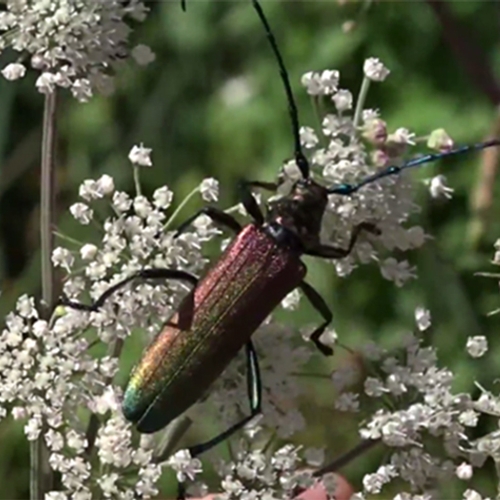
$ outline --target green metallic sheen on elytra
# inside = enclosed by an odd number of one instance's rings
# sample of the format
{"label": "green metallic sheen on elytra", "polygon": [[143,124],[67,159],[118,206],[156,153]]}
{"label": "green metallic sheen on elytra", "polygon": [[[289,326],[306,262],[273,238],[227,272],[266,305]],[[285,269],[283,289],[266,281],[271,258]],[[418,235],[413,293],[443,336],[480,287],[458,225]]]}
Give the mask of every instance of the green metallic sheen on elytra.
{"label": "green metallic sheen on elytra", "polygon": [[182,302],[178,311],[152,342],[132,373],[124,395],[123,410],[125,417],[136,424],[138,430],[143,433],[150,433],[161,429],[187,409],[199,399],[246,343],[257,328],[289,292],[297,287],[306,273],[306,267],[300,260],[298,254],[285,246],[279,244],[261,228],[251,223],[241,231],[198,285]]}

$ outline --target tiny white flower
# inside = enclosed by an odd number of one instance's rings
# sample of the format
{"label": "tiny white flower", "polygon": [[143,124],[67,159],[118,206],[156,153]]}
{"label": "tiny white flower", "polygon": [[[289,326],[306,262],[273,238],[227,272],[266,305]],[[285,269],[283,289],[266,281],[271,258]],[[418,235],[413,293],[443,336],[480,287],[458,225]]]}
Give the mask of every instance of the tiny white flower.
{"label": "tiny white flower", "polygon": [[117,473],[112,473],[108,474],[104,474],[97,479],[97,484],[98,483],[105,496],[110,497],[116,497],[119,491],[116,484],[120,477]]}
{"label": "tiny white flower", "polygon": [[17,80],[24,77],[26,72],[26,67],[19,63],[9,63],[1,72],[5,79],[10,81]]}
{"label": "tiny white flower", "polygon": [[422,307],[417,307],[415,311],[415,318],[417,326],[420,331],[424,331],[428,329],[431,325],[431,318],[430,311]]}
{"label": "tiny white flower", "polygon": [[200,185],[200,192],[202,197],[204,201],[209,202],[214,202],[218,200],[219,192],[219,183],[216,179],[212,178],[205,178]]}
{"label": "tiny white flower", "polygon": [[112,201],[113,205],[118,211],[123,212],[127,212],[130,208],[132,204],[132,201],[127,193],[119,191],[114,192]]}
{"label": "tiny white flower", "polygon": [[137,215],[143,219],[148,217],[151,213],[153,209],[147,198],[144,196],[135,196],[133,203],[134,210]]}
{"label": "tiny white flower", "polygon": [[155,60],[157,55],[152,51],[150,47],[143,44],[139,44],[132,49],[131,55],[136,62],[141,66],[145,66],[149,64]]}
{"label": "tiny white flower", "polygon": [[44,336],[47,334],[48,330],[48,325],[47,321],[43,320],[37,320],[32,326],[32,331],[35,337],[39,338]]}
{"label": "tiny white flower", "polygon": [[333,348],[336,345],[338,341],[338,336],[337,332],[333,329],[329,328],[322,333],[319,339],[321,343],[325,345]]}
{"label": "tiny white flower", "polygon": [[300,300],[300,293],[298,289],[295,289],[291,292],[282,300],[281,305],[284,309],[289,310],[296,310],[299,304]]}
{"label": "tiny white flower", "polygon": [[371,58],[365,59],[364,66],[364,73],[366,77],[373,81],[381,82],[385,80],[390,73],[389,69],[385,67],[381,61],[377,58]]}
{"label": "tiny white flower", "polygon": [[383,478],[378,473],[373,473],[371,474],[366,474],[363,478],[363,486],[366,492],[373,494],[378,494],[380,493],[385,482]]}
{"label": "tiny white flower", "polygon": [[371,361],[379,361],[384,354],[384,350],[378,345],[371,341],[370,341],[361,346],[361,351],[366,358]]}
{"label": "tiny white flower", "polygon": [[96,181],[98,188],[103,195],[109,195],[113,193],[115,189],[114,182],[113,178],[110,176],[106,174],[104,174]]}
{"label": "tiny white flower", "polygon": [[364,109],[362,113],[362,119],[364,123],[380,118],[380,111],[377,109]]}
{"label": "tiny white flower", "polygon": [[196,475],[202,472],[201,464],[200,460],[196,458],[192,458],[188,450],[184,449],[178,451],[168,459],[166,463],[175,471],[179,482],[185,482],[186,478],[189,478],[192,482]]}
{"label": "tiny white flower", "polygon": [[364,392],[370,397],[376,398],[381,396],[387,392],[387,390],[381,380],[377,378],[371,377],[366,377],[364,384]]}
{"label": "tiny white flower", "polygon": [[459,415],[459,422],[466,426],[473,427],[477,425],[479,417],[478,413],[476,412],[472,409],[468,409],[463,412]]}
{"label": "tiny white flower", "polygon": [[335,408],[340,411],[347,412],[358,412],[360,407],[359,400],[359,394],[350,392],[347,392],[340,395],[335,402]]}
{"label": "tiny white flower", "polygon": [[332,382],[336,390],[340,392],[356,383],[359,378],[359,373],[357,369],[350,365],[346,364],[346,365],[339,368],[333,371],[331,375]]}
{"label": "tiny white flower", "polygon": [[304,126],[300,128],[300,138],[301,142],[305,148],[313,148],[318,144],[319,140],[313,128],[309,127],[304,127]]}
{"label": "tiny white flower", "polygon": [[322,85],[321,80],[318,74],[313,72],[307,72],[302,76],[301,81],[302,85],[307,89],[307,93],[311,95],[320,95],[322,90]]}
{"label": "tiny white flower", "polygon": [[415,279],[416,277],[415,270],[417,269],[415,267],[411,267],[408,261],[399,262],[395,259],[391,257],[383,261],[381,268],[381,273],[384,278],[395,283],[399,287],[403,286],[405,282],[412,278]]}
{"label": "tiny white flower", "polygon": [[[89,101],[93,94],[91,84],[89,80],[85,78],[79,78],[72,82],[68,81],[68,83],[71,83],[71,94],[80,102],[84,103]],[[58,77],[60,75],[56,74],[55,77],[55,83],[60,86],[65,86],[60,84]]]}
{"label": "tiny white flower", "polygon": [[339,486],[339,482],[337,474],[331,472],[326,474],[321,477],[321,484],[325,489],[327,493],[329,498],[336,498],[336,493]]}
{"label": "tiny white flower", "polygon": [[173,193],[167,186],[163,186],[163,187],[156,189],[153,195],[154,205],[159,208],[166,209],[171,205],[173,198]]}
{"label": "tiny white flower", "polygon": [[98,251],[98,247],[92,244],[86,244],[81,247],[80,252],[81,258],[84,260],[90,260],[94,259]]}
{"label": "tiny white flower", "polygon": [[485,336],[475,336],[473,337],[469,337],[467,341],[466,347],[467,351],[471,357],[476,358],[482,357],[486,353],[488,349],[488,345],[487,340]]}
{"label": "tiny white flower", "polygon": [[398,144],[413,145],[417,144],[415,142],[416,134],[403,127],[399,127],[401,128],[396,129],[394,133],[390,134],[388,137],[388,141],[394,142]]}
{"label": "tiny white flower", "polygon": [[144,147],[142,143],[138,146],[134,145],[129,153],[129,159],[134,165],[146,167],[152,167],[152,162],[150,156],[153,149]]}
{"label": "tiny white flower", "polygon": [[483,497],[477,491],[470,489],[469,489],[465,491],[463,495],[463,500],[483,500]]}
{"label": "tiny white flower", "polygon": [[340,112],[346,111],[352,108],[353,101],[353,97],[350,91],[343,89],[339,89],[332,97],[332,101],[334,102],[336,109]]}
{"label": "tiny white flower", "polygon": [[454,189],[448,186],[446,177],[443,175],[437,175],[431,179],[427,182],[429,186],[429,191],[432,197],[436,199],[439,198],[444,198],[451,199],[453,195]]}
{"label": "tiny white flower", "polygon": [[456,475],[459,479],[464,480],[469,480],[471,479],[473,474],[473,470],[470,464],[463,462],[463,463],[459,465],[456,469]]}
{"label": "tiny white flower", "polygon": [[12,416],[15,420],[18,420],[23,419],[27,417],[27,413],[26,408],[20,407],[14,407],[11,412]]}
{"label": "tiny white flower", "polygon": [[55,81],[55,77],[52,73],[44,72],[38,78],[35,83],[35,85],[41,94],[48,94],[52,93],[55,89],[56,84]]}
{"label": "tiny white flower", "polygon": [[82,453],[87,445],[87,440],[84,435],[79,433],[73,429],[69,429],[66,435],[66,441],[68,446],[73,449],[78,453]]}
{"label": "tiny white flower", "polygon": [[454,142],[444,129],[440,128],[442,129],[437,129],[431,132],[427,141],[427,146],[432,149],[438,150],[440,152],[447,152],[451,150],[454,146]]}
{"label": "tiny white flower", "polygon": [[83,225],[87,225],[92,221],[93,215],[93,210],[87,205],[83,203],[79,202],[74,204],[70,206],[70,211],[74,218]]}
{"label": "tiny white flower", "polygon": [[249,78],[245,76],[239,76],[228,79],[222,86],[220,93],[220,97],[227,107],[233,107],[241,105],[247,102],[253,95],[255,91]]}
{"label": "tiny white flower", "polygon": [[74,258],[70,251],[62,247],[58,247],[53,250],[52,256],[52,261],[55,267],[63,267],[69,272],[74,262]]}
{"label": "tiny white flower", "polygon": [[309,466],[319,467],[323,464],[325,457],[325,452],[324,448],[307,448],[304,453],[304,457],[307,462]]}
{"label": "tiny white flower", "polygon": [[336,91],[339,83],[340,74],[338,70],[324,70],[320,76],[320,80],[323,87],[323,93],[327,95],[332,93]]}
{"label": "tiny white flower", "polygon": [[281,169],[280,174],[284,176],[286,180],[291,181],[289,182],[294,182],[301,179],[302,175],[300,169],[299,169],[295,160],[290,160],[283,164]]}

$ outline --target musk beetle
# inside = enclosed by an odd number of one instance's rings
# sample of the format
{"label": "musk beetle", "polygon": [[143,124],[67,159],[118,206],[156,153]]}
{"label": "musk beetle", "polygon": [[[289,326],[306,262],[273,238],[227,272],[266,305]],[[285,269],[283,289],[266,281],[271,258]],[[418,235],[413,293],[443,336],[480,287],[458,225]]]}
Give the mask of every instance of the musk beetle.
{"label": "musk beetle", "polygon": [[261,386],[257,356],[251,340],[252,334],[289,292],[298,286],[324,320],[309,336],[323,355],[331,355],[333,351],[319,340],[332,318],[332,313],[323,299],[313,287],[304,281],[307,269],[300,259],[302,254],[328,259],[340,259],[350,254],[362,230],[376,235],[380,232],[369,220],[354,227],[347,248],[322,245],[319,237],[322,219],[330,194],[350,196],[367,184],[438,159],[500,144],[498,140],[462,147],[448,152],[421,156],[400,166],[391,166],[356,183],[325,187],[312,180],[308,161],[303,153],[300,142],[298,113],[285,66],[268,22],[258,1],[250,0],[265,29],[267,38],[278,64],[288,103],[294,139],[294,158],[303,178],[294,183],[289,194],[268,202],[267,213],[263,214],[251,191],[253,187],[275,192],[279,183],[253,181],[242,183],[242,203],[253,221],[244,227],[230,215],[214,207],[206,206],[179,226],[177,235],[186,229],[199,215],[204,214],[236,234],[234,240],[200,280],[189,273],[176,269],[145,269],[113,286],[90,306],[63,299],[61,304],[85,311],[97,311],[112,293],[133,279],[168,279],[188,281],[194,288],[182,301],[175,315],[150,344],[132,373],[124,394],[123,413],[128,420],[134,423],[139,432],[150,433],[160,430],[200,399],[241,348],[245,348],[248,369],[247,382],[250,410],[249,415],[209,441],[190,448],[191,455],[195,456],[213,447],[242,427],[261,411]]}

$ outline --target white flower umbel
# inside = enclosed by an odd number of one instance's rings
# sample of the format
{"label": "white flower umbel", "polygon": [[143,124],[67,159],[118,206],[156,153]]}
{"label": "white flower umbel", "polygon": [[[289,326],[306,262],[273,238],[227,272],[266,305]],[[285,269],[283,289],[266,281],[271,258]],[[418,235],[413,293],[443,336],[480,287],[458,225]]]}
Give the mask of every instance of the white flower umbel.
{"label": "white flower umbel", "polygon": [[[138,444],[131,425],[125,421],[121,411],[121,390],[113,385],[123,341],[135,327],[152,335],[158,331],[190,287],[177,281],[156,282],[138,282],[121,290],[109,298],[99,311],[92,313],[59,307],[49,322],[40,319],[33,299],[25,296],[20,297],[15,311],[7,316],[0,346],[0,417],[6,417],[10,411],[14,417],[25,421],[24,429],[28,441],[42,436],[48,448],[50,467],[61,474],[62,492],[51,492],[48,498],[85,498],[86,493],[98,487],[104,497],[145,498],[157,495],[156,483],[162,470],[153,460],[153,450]],[[156,190],[153,202],[143,196],[133,198],[115,189],[113,180],[107,175],[95,180],[85,180],[80,189],[81,201],[72,206],[71,211],[77,221],[86,226],[97,212],[104,228],[100,242],[78,244],[70,239],[70,244],[55,249],[52,258],[54,264],[67,272],[64,288],[65,295],[71,299],[86,302],[99,296],[113,284],[145,267],[174,267],[198,274],[207,262],[202,255],[203,244],[220,232],[208,224],[195,224],[178,238],[166,227],[170,222],[167,211],[173,194],[165,187]],[[210,179],[194,191],[199,194],[208,190],[214,196],[215,182]],[[98,343],[108,345],[108,354],[96,356],[90,347]]]}
{"label": "white flower umbel", "polygon": [[[308,93],[317,100],[332,99],[335,110],[322,116],[321,134],[308,125],[301,128],[301,140],[310,157],[314,175],[320,175],[324,184],[332,186],[348,183],[354,184],[364,177],[375,174],[382,168],[403,163],[409,151],[417,142],[415,135],[402,126],[390,134],[378,111],[363,108],[370,83],[382,82],[390,72],[378,59],[370,58],[364,64],[365,78],[356,102],[356,110],[351,114],[353,97],[349,91],[339,88],[340,76],[338,71],[308,72],[301,79]],[[350,274],[357,264],[378,261],[383,277],[401,286],[408,280],[416,277],[414,270],[404,261],[399,262],[392,258],[384,260],[381,255],[384,246],[386,251],[416,249],[427,239],[423,230],[417,226],[405,228],[404,224],[419,208],[414,201],[410,177],[405,173],[369,184],[350,196],[331,195],[323,223],[321,236],[324,243],[346,248],[354,226],[366,221],[375,223],[382,233],[379,238],[374,239],[372,235],[362,234],[350,255],[343,259],[333,261],[337,272],[341,277]],[[444,136],[449,145],[449,138],[442,129],[427,146],[442,151]],[[439,191],[448,198],[453,191],[443,186],[438,188],[433,182],[432,193]],[[333,108],[326,103],[317,110]],[[422,238],[414,238],[415,230],[421,234]]]}
{"label": "white flower umbel", "polygon": [[[396,498],[400,499],[429,498],[443,498],[440,493],[436,496],[428,491],[429,485],[439,484],[457,477],[463,481],[472,481],[475,467],[481,467],[486,456],[492,456],[500,465],[500,438],[497,431],[475,440],[468,436],[472,430],[476,439],[479,411],[500,418],[500,398],[484,390],[476,402],[469,394],[453,392],[455,376],[449,369],[439,367],[436,350],[432,347],[425,347],[422,339],[418,337],[431,327],[431,319],[428,311],[420,307],[415,312],[417,334],[403,336],[402,349],[394,352],[389,352],[379,349],[375,355],[367,356],[364,372],[371,373],[364,381],[364,394],[356,394],[344,390],[353,383],[352,376],[349,383],[338,383],[339,377],[334,378],[335,388],[341,392],[337,399],[337,408],[349,411],[360,410],[366,417],[360,428],[360,435],[363,440],[374,442],[380,441],[390,452],[387,464],[364,476],[361,498],[380,494],[385,497],[384,486],[396,479],[408,483],[413,494],[400,493]],[[482,338],[474,338],[476,351],[483,348]]]}
{"label": "white flower umbel", "polygon": [[[74,97],[81,101],[87,101],[95,91],[106,94],[113,90],[113,73],[119,65],[130,53],[128,40],[131,29],[128,22],[143,22],[149,10],[141,0],[133,0],[126,2],[118,0],[33,0],[29,1],[7,1],[0,15],[0,52],[9,48],[21,54],[26,62],[7,65],[2,72],[5,78],[11,80],[24,76],[26,64],[30,64],[39,74],[36,86],[41,93],[52,92],[56,86],[70,89]],[[133,58],[141,64],[145,64],[153,60],[154,56],[143,46],[133,49]]]}
{"label": "white flower umbel", "polygon": [[290,445],[286,445],[271,454],[267,453],[260,449],[252,450],[245,446],[243,440],[231,463],[223,462],[218,463],[217,471],[221,479],[222,492],[217,497],[226,500],[275,499],[289,499],[296,498],[297,490],[310,487],[317,482],[312,476],[311,471],[300,470],[303,461],[300,455],[300,448]]}

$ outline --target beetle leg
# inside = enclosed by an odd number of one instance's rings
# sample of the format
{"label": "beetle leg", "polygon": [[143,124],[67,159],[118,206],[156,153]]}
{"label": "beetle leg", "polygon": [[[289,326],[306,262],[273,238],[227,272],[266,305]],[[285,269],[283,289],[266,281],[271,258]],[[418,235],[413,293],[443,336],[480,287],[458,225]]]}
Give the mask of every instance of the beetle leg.
{"label": "beetle leg", "polygon": [[[245,345],[245,349],[247,364],[247,388],[250,407],[250,415],[235,424],[225,431],[206,442],[188,448],[190,454],[193,458],[210,449],[226,439],[246,425],[251,420],[261,413],[262,393],[262,389],[260,373],[257,354],[252,342],[250,341]],[[178,489],[177,500],[185,500],[185,488],[183,483],[179,482]]]}
{"label": "beetle leg", "polygon": [[250,188],[260,188],[268,191],[275,192],[277,191],[278,187],[278,186],[275,182],[255,181],[243,181],[242,184],[247,187]]}
{"label": "beetle leg", "polygon": [[112,286],[102,294],[99,298],[89,305],[84,304],[63,298],[59,300],[57,305],[67,306],[79,310],[92,312],[93,311],[97,311],[111,295],[126,284],[133,280],[140,278],[145,280],[160,279],[170,279],[190,282],[193,286],[196,286],[198,282],[198,278],[194,275],[186,271],[174,269],[163,269],[149,268],[137,272]]}
{"label": "beetle leg", "polygon": [[206,206],[199,210],[180,225],[176,232],[175,236],[177,237],[186,230],[189,225],[198,217],[203,214],[207,216],[211,219],[216,223],[220,225],[228,228],[237,234],[241,231],[242,227],[239,222],[230,215],[219,209],[215,207],[210,206]]}
{"label": "beetle leg", "polygon": [[331,323],[333,316],[331,311],[326,303],[319,293],[310,285],[304,281],[302,281],[299,286],[302,291],[314,308],[320,313],[324,320],[324,322],[312,332],[309,338],[324,355],[329,356],[333,355],[333,349],[330,347],[322,343],[319,339],[325,330],[327,326]]}
{"label": "beetle leg", "polygon": [[255,223],[259,226],[263,225],[265,221],[264,217],[255,197],[252,192],[250,188],[253,186],[257,187],[261,187],[268,183],[260,183],[257,181],[242,181],[240,184],[241,201],[247,213],[254,219]]}
{"label": "beetle leg", "polygon": [[250,415],[244,418],[225,431],[206,442],[189,448],[191,457],[195,457],[217,445],[229,437],[243,427],[256,416],[261,413],[262,395],[262,387],[257,355],[254,346],[250,340],[245,347],[247,366],[247,387],[250,410]]}
{"label": "beetle leg", "polygon": [[326,245],[319,245],[316,247],[307,249],[304,253],[308,255],[330,259],[340,259],[345,257],[350,254],[357,240],[361,231],[366,231],[379,236],[381,232],[374,223],[367,222],[363,222],[354,227],[352,234],[347,248],[343,248]]}

